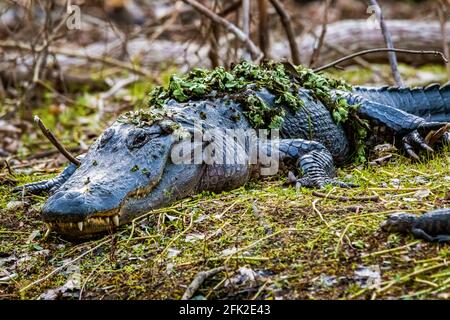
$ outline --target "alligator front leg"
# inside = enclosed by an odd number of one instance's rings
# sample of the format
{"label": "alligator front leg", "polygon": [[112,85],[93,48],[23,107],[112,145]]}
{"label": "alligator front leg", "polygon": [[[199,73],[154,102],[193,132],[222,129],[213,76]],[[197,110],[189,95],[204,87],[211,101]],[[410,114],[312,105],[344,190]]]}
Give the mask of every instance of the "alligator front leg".
{"label": "alligator front leg", "polygon": [[432,236],[427,233],[423,230],[418,228],[413,228],[411,231],[411,232],[416,238],[420,238],[431,242],[450,242],[450,235],[440,235]]}
{"label": "alligator front leg", "polygon": [[278,148],[280,161],[289,167],[299,168],[302,173],[302,177],[297,180],[297,186],[302,186],[312,188],[322,188],[329,184],[346,188],[356,186],[351,184],[345,183],[338,180],[334,179],[335,174],[335,170],[331,153],[321,143],[300,139],[283,139],[272,143],[271,147]]}
{"label": "alligator front leg", "polygon": [[[79,167],[72,163],[67,167],[57,176],[51,179],[46,180],[27,184],[13,188],[13,192],[23,192],[23,191],[34,194],[39,194],[45,192],[52,194],[64,184],[75,171]],[[83,156],[78,156],[77,159],[82,161]]]}

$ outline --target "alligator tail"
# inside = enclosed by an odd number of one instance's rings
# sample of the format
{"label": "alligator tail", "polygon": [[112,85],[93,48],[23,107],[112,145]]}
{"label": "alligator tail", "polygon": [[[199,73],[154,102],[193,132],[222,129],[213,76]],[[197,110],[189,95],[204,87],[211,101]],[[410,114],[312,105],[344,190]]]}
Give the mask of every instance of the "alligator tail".
{"label": "alligator tail", "polygon": [[429,122],[433,121],[440,122],[450,122],[450,81],[446,84],[441,86],[438,84],[433,84],[426,87],[411,88],[385,87],[378,88],[358,87],[354,88],[354,92],[369,100],[391,106],[422,118]]}

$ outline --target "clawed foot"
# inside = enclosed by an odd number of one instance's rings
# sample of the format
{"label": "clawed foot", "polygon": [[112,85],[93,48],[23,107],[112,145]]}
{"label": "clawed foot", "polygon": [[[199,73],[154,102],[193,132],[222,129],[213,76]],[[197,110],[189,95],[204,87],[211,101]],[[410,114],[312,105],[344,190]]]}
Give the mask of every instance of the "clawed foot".
{"label": "clawed foot", "polygon": [[301,187],[312,188],[317,188],[321,189],[328,185],[337,186],[343,188],[351,188],[358,187],[358,185],[350,183],[346,183],[329,177],[325,177],[318,175],[309,174],[305,174],[302,178],[298,178],[291,172],[289,172],[288,177],[289,182],[296,185],[296,189],[300,189]]}
{"label": "clawed foot", "polygon": [[433,152],[434,151],[430,146],[426,144],[423,138],[422,138],[417,130],[415,130],[403,137],[402,142],[404,148],[408,155],[417,160],[419,160],[419,157],[414,150],[414,147],[419,148],[425,149],[429,152]]}
{"label": "clawed foot", "polygon": [[409,133],[402,138],[402,143],[403,147],[409,156],[419,161],[419,157],[415,151],[415,150],[419,149],[423,149],[429,152],[434,152],[434,150],[430,147],[434,144],[439,140],[441,140],[444,142],[450,142],[450,136],[447,130],[450,129],[450,124],[446,123],[436,122],[429,122],[422,125],[417,129],[428,131],[430,132],[425,139],[421,136],[418,130],[415,130]]}

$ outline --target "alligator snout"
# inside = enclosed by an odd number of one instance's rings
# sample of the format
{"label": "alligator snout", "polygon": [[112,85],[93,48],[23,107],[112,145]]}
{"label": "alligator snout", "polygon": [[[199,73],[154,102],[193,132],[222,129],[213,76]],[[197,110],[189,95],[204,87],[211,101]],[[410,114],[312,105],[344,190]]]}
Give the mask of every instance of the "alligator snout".
{"label": "alligator snout", "polygon": [[43,215],[45,220],[48,221],[56,220],[57,219],[62,222],[72,222],[77,220],[81,220],[88,215],[93,213],[93,207],[90,202],[81,192],[75,191],[62,191],[55,193],[52,197],[52,201],[47,202],[43,209]]}
{"label": "alligator snout", "polygon": [[114,197],[112,193],[105,189],[96,189],[96,193],[91,193],[87,190],[74,190],[60,191],[51,196],[49,200],[44,207],[42,212],[44,220],[48,222],[56,221],[61,222],[77,222],[85,220],[91,216],[99,213],[106,214],[110,211],[116,208],[117,210],[119,200]]}
{"label": "alligator snout", "polygon": [[43,220],[54,230],[58,231],[62,234],[68,235],[72,237],[79,237],[98,232],[112,229],[120,224],[120,219],[118,213],[120,205],[120,200],[114,197],[111,192],[104,188],[102,189],[96,189],[96,194],[91,194],[88,189],[76,190],[66,190],[60,191],[51,196],[42,209]]}

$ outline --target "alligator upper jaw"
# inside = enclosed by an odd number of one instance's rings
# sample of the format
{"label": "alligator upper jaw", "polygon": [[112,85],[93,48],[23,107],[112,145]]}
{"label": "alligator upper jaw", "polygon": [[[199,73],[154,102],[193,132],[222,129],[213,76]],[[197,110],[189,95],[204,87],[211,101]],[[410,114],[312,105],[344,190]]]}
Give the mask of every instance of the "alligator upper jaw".
{"label": "alligator upper jaw", "polygon": [[105,213],[93,215],[83,220],[77,221],[62,221],[43,219],[51,231],[55,231],[65,237],[73,239],[77,238],[78,239],[87,238],[95,235],[101,233],[111,232],[121,225],[125,223],[119,213],[119,208]]}
{"label": "alligator upper jaw", "polygon": [[[140,215],[138,212],[128,210],[125,204],[132,204],[136,201],[149,195],[160,181],[160,176],[148,185],[132,191],[127,194],[122,198],[118,197],[113,204],[108,203],[108,209],[102,210],[104,207],[98,205],[107,203],[101,197],[96,200],[91,199],[87,200],[81,196],[73,198],[70,195],[74,193],[72,189],[70,192],[69,197],[60,196],[53,199],[49,199],[42,212],[42,218],[50,230],[56,232],[69,240],[86,239],[102,233],[111,233],[120,226],[129,222]],[[79,202],[72,202],[81,199]],[[71,210],[66,211],[67,207]],[[87,202],[92,205],[86,205]],[[97,204],[97,208],[93,204]]]}
{"label": "alligator upper jaw", "polygon": [[147,186],[133,191],[127,194],[123,200],[112,208],[105,211],[98,211],[88,215],[75,212],[69,215],[61,213],[60,216],[48,212],[43,214],[43,220],[51,231],[55,231],[68,239],[85,239],[103,233],[111,233],[121,225],[126,224],[140,215],[131,214],[124,206],[146,196],[151,193],[155,186],[159,181],[159,177],[158,180]]}

